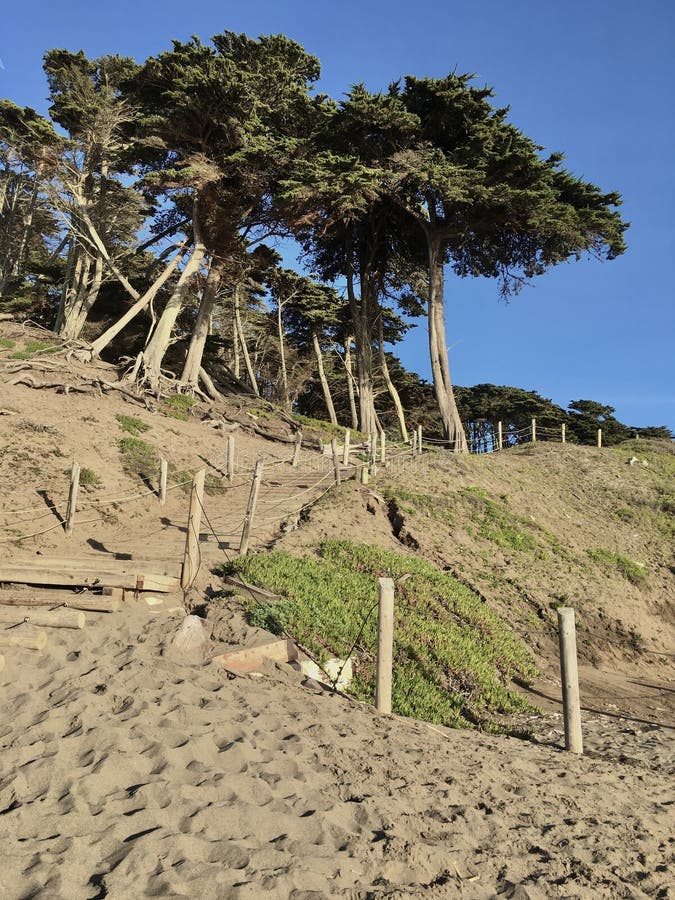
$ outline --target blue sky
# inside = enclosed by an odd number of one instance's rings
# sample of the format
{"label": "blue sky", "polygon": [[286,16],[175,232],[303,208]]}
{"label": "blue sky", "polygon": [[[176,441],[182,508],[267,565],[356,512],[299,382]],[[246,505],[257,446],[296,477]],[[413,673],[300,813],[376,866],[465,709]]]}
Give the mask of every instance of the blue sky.
{"label": "blue sky", "polygon": [[[675,4],[670,0],[571,0],[558,4],[529,0],[483,0],[479,3],[436,0],[411,5],[397,0],[344,0],[340,4],[308,0],[252,0],[248,4],[203,0],[198,4],[120,0],[110,6],[81,0],[35,1],[28,6],[12,2],[4,12],[0,46],[0,95],[46,112],[46,84],[41,68],[41,55],[52,46],[84,51],[92,57],[115,52],[141,60],[170,46],[170,40],[197,34],[204,40],[223,30],[243,31],[252,36],[282,32],[299,41],[322,61],[320,89],[338,98],[354,83],[363,81],[370,90],[385,89],[390,82],[405,74],[440,77],[452,70],[476,73],[478,83],[495,87],[497,105],[510,105],[512,122],[549,150],[564,151],[568,169],[606,190],[618,190],[624,197],[623,215],[630,223],[627,254],[608,264],[589,259],[560,266],[541,277],[507,305],[500,301],[494,281],[447,278],[448,339],[454,381],[464,386],[487,381],[535,390],[564,406],[574,399],[592,399],[615,407],[619,419],[631,425],[675,425],[675,290],[671,271],[675,256]],[[407,366],[428,378],[425,327],[422,321],[398,352]]]}

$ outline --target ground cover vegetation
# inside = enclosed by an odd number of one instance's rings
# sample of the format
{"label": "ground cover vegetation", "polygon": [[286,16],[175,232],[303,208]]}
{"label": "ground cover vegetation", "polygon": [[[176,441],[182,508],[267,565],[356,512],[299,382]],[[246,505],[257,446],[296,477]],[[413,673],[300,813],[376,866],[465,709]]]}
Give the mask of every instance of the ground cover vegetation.
{"label": "ground cover vegetation", "polygon": [[280,551],[238,558],[228,569],[281,595],[280,602],[262,605],[253,600],[247,602],[251,622],[279,634],[289,632],[323,661],[332,656],[352,659],[354,670],[353,691],[358,698],[373,703],[375,687],[375,664],[377,641],[377,576],[386,575],[396,580],[395,639],[392,696],[393,710],[400,714],[457,727],[478,724],[485,728],[497,727],[492,715],[526,711],[529,705],[510,683],[513,678],[528,679],[535,675],[535,665],[524,645],[476,593],[425,560],[348,541],[324,541],[317,553],[299,557]]}
{"label": "ground cover vegetation", "polygon": [[[384,430],[407,441],[409,414],[457,451],[491,448],[497,421],[503,421],[506,443],[519,442],[522,423],[538,413],[552,426],[567,422],[572,440],[586,441],[601,422],[607,443],[630,436],[608,406],[582,399],[564,411],[532,392],[488,385],[453,390],[446,347],[444,269],[449,264],[460,277],[491,277],[505,297],[553,265],[586,255],[612,259],[625,250],[619,195],[578,179],[509,121],[508,110],[494,106],[492,90],[476,87],[470,76],[453,73],[438,79],[404,78],[377,94],[356,83],[340,102],[313,90],[320,73],[319,60],[283,34],[253,38],[227,31],[204,43],[195,36],[141,62],[114,54],[91,60],[81,51],[52,49],[43,57],[50,101],[49,116],[0,100],[0,312],[36,320],[71,344],[82,360],[105,359],[122,365],[126,381],[166,397],[166,410],[183,419],[193,397],[239,391],[273,401],[284,410],[370,433]],[[391,350],[422,316],[428,328],[432,385],[404,369]],[[295,241],[300,251],[298,272],[284,267],[277,249],[279,240]],[[41,348],[1,348],[21,355],[50,352],[48,342]]]}

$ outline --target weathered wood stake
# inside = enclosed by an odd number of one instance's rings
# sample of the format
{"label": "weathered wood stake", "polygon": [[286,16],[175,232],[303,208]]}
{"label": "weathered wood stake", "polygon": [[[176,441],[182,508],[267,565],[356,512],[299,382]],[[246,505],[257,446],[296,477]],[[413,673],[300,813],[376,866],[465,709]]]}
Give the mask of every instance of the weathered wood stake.
{"label": "weathered wood stake", "polygon": [[503,450],[503,430],[502,423],[500,420],[498,423],[498,450]]}
{"label": "weathered wood stake", "polygon": [[417,430],[416,428],[412,430],[411,450],[411,454],[414,458],[417,452]]}
{"label": "weathered wood stake", "polygon": [[423,450],[423,434],[422,425],[418,425],[418,439],[417,444],[418,454],[422,456]]}
{"label": "weathered wood stake", "polygon": [[380,463],[384,466],[386,462],[386,435],[384,431],[380,431]]}
{"label": "weathered wood stake", "polygon": [[597,447],[600,449],[602,446],[602,429],[598,427],[597,434]]}
{"label": "weathered wood stake", "polygon": [[562,423],[561,428],[561,435],[562,443],[565,444],[566,442],[566,427],[565,423]]}
{"label": "weathered wood stake", "polygon": [[295,444],[293,456],[292,461],[292,466],[297,467],[299,462],[299,458],[302,444],[302,432],[298,431],[295,435]]}
{"label": "weathered wood stake", "polygon": [[200,562],[199,544],[202,508],[204,491],[205,470],[201,469],[193,476],[187,527],[187,531],[181,580],[181,586],[185,591],[189,588],[198,573]]}
{"label": "weathered wood stake", "polygon": [[38,650],[43,650],[47,643],[47,634],[43,631],[28,633],[30,632],[20,632],[17,630],[5,630],[0,633],[0,646],[12,646],[25,649]]}
{"label": "weathered wood stake", "polygon": [[391,713],[392,666],[393,652],[394,583],[393,579],[381,577],[378,581],[379,589],[378,642],[376,678],[376,707],[379,712]]}
{"label": "weathered wood stake", "polygon": [[340,465],[339,456],[338,458],[337,442],[334,437],[331,441],[331,447],[334,469],[334,474],[335,482],[336,486],[340,486],[341,482]]}
{"label": "weathered wood stake", "polygon": [[263,463],[263,459],[259,458],[256,462],[244,522],[239,550],[241,555],[245,555],[248,551],[249,540],[262,477]]}
{"label": "weathered wood stake", "polygon": [[44,627],[70,628],[79,629],[84,627],[86,623],[85,613],[74,609],[62,608],[50,610],[31,609],[27,610],[6,608],[0,610],[0,622],[12,625],[17,625],[23,622],[28,622],[33,625]]}
{"label": "weathered wood stake", "polygon": [[343,465],[348,466],[350,462],[350,429],[346,428],[344,437],[343,460]]}
{"label": "weathered wood stake", "polygon": [[78,463],[74,461],[71,472],[71,478],[65,524],[65,533],[68,535],[72,534],[78,493],[79,487],[80,467]]}
{"label": "weathered wood stake", "polygon": [[227,435],[227,452],[226,471],[226,475],[228,482],[232,482],[234,474],[235,443],[234,435]]}
{"label": "weathered wood stake", "polygon": [[536,419],[532,418],[531,422],[532,438],[532,443],[536,442],[537,438],[536,433]]}
{"label": "weathered wood stake", "polygon": [[583,749],[577,659],[574,609],[567,607],[561,607],[557,612],[559,636],[561,675],[566,749],[573,753],[583,754]]}
{"label": "weathered wood stake", "polygon": [[168,463],[166,459],[162,458],[160,461],[159,495],[159,502],[161,506],[164,506],[166,502],[167,480],[168,472]]}

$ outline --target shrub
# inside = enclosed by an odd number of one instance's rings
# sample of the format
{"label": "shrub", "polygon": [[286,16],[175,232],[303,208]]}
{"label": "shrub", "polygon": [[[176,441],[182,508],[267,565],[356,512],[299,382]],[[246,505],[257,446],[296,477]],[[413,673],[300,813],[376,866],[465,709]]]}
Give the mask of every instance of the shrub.
{"label": "shrub", "polygon": [[134,436],[136,436],[149,430],[150,426],[148,424],[137,418],[132,416],[121,414],[117,414],[115,418],[118,422],[122,430]]}

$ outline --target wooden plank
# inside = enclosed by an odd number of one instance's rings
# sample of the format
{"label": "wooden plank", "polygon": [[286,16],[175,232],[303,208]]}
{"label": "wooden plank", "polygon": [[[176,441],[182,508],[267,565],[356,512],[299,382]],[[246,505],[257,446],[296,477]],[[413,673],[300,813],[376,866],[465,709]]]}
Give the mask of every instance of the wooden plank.
{"label": "wooden plank", "polygon": [[211,663],[218,667],[224,668],[237,674],[244,674],[259,670],[265,661],[288,662],[298,659],[298,647],[291,639],[283,639],[267,643],[256,647],[239,650],[217,655],[211,658]]}
{"label": "wooden plank", "polygon": [[41,555],[27,558],[16,557],[8,561],[13,565],[44,567],[53,570],[86,570],[93,571],[98,569],[126,574],[134,574],[138,572],[150,572],[154,575],[160,575],[179,578],[182,564],[180,558],[174,558],[170,560],[158,560],[142,558],[121,559],[110,556],[98,555],[71,557],[53,557]]}
{"label": "wooden plank", "polygon": [[135,590],[155,591],[167,593],[178,590],[180,585],[179,578],[142,572],[106,571],[94,568],[90,570],[84,568],[78,569],[49,568],[30,564],[0,564],[0,582],[16,583],[37,585],[103,587],[114,587]]}
{"label": "wooden plank", "polygon": [[120,598],[99,596],[90,592],[80,594],[69,592],[42,591],[40,595],[15,593],[0,591],[0,607],[64,607],[79,610],[99,612],[117,612],[120,607]]}

